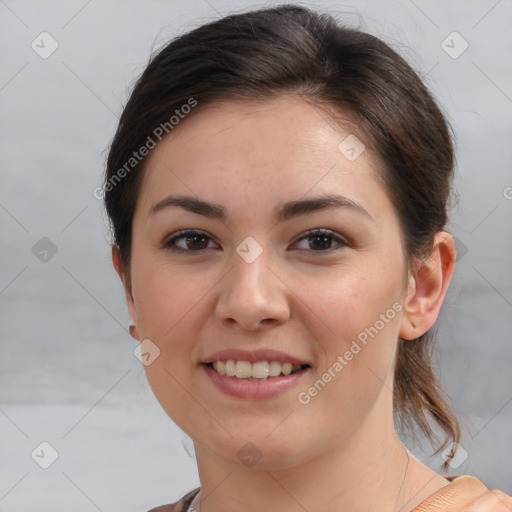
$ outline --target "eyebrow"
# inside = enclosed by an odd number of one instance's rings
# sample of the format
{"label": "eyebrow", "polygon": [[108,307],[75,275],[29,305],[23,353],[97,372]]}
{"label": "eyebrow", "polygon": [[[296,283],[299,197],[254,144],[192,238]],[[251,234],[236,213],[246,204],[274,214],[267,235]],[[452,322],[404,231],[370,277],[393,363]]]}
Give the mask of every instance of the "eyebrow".
{"label": "eyebrow", "polygon": [[[326,195],[317,197],[286,202],[282,205],[276,208],[274,215],[277,222],[282,222],[291,218],[310,213],[331,208],[344,208],[362,215],[372,220],[374,220],[367,210],[358,203],[346,197],[338,195]],[[227,222],[228,216],[226,209],[221,205],[205,201],[192,196],[168,196],[158,202],[151,207],[148,216],[150,216],[167,209],[171,207],[179,207],[191,212],[211,218]]]}

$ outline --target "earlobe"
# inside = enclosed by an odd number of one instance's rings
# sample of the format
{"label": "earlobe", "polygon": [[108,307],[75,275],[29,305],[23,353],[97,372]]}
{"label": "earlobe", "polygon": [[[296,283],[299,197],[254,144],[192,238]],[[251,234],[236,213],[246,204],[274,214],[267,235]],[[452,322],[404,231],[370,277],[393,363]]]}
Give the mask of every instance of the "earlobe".
{"label": "earlobe", "polygon": [[126,278],[125,271],[118,244],[112,244],[112,257],[113,265],[121,280],[123,282],[128,309],[131,320],[129,327],[129,332],[132,337],[137,340],[140,340],[137,324],[137,315],[132,292],[130,280]]}
{"label": "earlobe", "polygon": [[131,320],[129,327],[129,332],[132,338],[137,339],[135,340],[140,340],[140,336],[139,336],[136,324],[132,321]]}
{"label": "earlobe", "polygon": [[400,330],[400,339],[413,340],[427,332],[434,324],[437,319],[449,285],[455,266],[455,258],[456,254],[454,238],[448,233],[442,230],[435,235],[431,256],[426,260],[422,260],[409,279],[409,284],[404,304],[403,313]]}

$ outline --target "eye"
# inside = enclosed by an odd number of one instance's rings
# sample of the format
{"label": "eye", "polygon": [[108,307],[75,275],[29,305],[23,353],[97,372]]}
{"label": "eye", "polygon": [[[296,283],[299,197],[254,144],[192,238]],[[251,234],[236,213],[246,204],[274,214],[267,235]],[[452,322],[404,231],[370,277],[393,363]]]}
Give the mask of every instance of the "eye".
{"label": "eye", "polygon": [[[169,250],[176,253],[189,253],[194,252],[199,253],[209,248],[214,248],[211,244],[215,244],[209,235],[203,232],[195,230],[184,230],[176,233],[167,238],[161,245],[162,249]],[[329,230],[317,228],[317,229],[309,231],[295,242],[295,246],[306,243],[307,247],[299,247],[300,250],[309,250],[309,252],[326,253],[330,253],[342,247],[350,246],[345,238]]]}
{"label": "eye", "polygon": [[297,240],[296,244],[305,241],[308,247],[314,251],[312,252],[326,253],[330,253],[338,249],[332,245],[336,242],[338,246],[345,247],[350,245],[345,238],[329,230],[317,228],[308,232],[303,236]]}
{"label": "eye", "polygon": [[213,242],[211,238],[203,232],[191,230],[184,230],[172,235],[163,242],[161,246],[164,249],[180,253],[200,252],[208,248],[210,242]]}

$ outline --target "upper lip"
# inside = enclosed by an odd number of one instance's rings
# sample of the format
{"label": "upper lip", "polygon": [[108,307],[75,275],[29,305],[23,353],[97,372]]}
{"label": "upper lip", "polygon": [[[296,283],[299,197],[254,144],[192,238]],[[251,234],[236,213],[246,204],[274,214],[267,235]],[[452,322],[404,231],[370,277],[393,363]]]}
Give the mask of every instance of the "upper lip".
{"label": "upper lip", "polygon": [[293,364],[308,365],[310,364],[306,361],[282,352],[272,349],[259,349],[251,351],[240,349],[225,349],[211,354],[201,361],[202,363],[207,364],[217,361],[235,360],[236,361],[247,361],[252,363],[260,361],[270,361],[289,362]]}

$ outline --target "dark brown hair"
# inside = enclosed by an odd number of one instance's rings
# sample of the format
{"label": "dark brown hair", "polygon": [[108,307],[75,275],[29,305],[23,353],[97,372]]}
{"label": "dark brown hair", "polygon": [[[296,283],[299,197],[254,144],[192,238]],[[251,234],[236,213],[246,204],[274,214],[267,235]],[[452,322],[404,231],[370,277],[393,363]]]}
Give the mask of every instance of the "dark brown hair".
{"label": "dark brown hair", "polygon": [[[287,93],[297,94],[320,106],[329,107],[355,124],[358,135],[379,160],[386,189],[400,217],[404,250],[410,263],[430,253],[434,234],[445,227],[454,162],[452,142],[448,125],[436,102],[413,69],[391,48],[381,40],[360,30],[342,26],[333,17],[293,5],[279,7],[229,16],[202,26],[173,40],[153,57],[136,84],[123,112],[109,153],[103,190],[107,213],[111,221],[114,242],[118,245],[125,268],[129,271],[133,215],[143,175],[145,159],[132,161],[133,154],[154,139],[155,130],[162,126],[172,129],[170,118],[193,100],[198,106],[195,112],[216,101],[239,98],[261,100]],[[410,424],[413,419],[431,441],[435,438],[428,417],[433,418],[444,431],[446,437],[436,453],[451,440],[459,442],[460,429],[457,419],[446,402],[442,388],[431,367],[429,332],[415,340],[400,340],[396,364],[394,386],[394,407],[398,417]]]}

